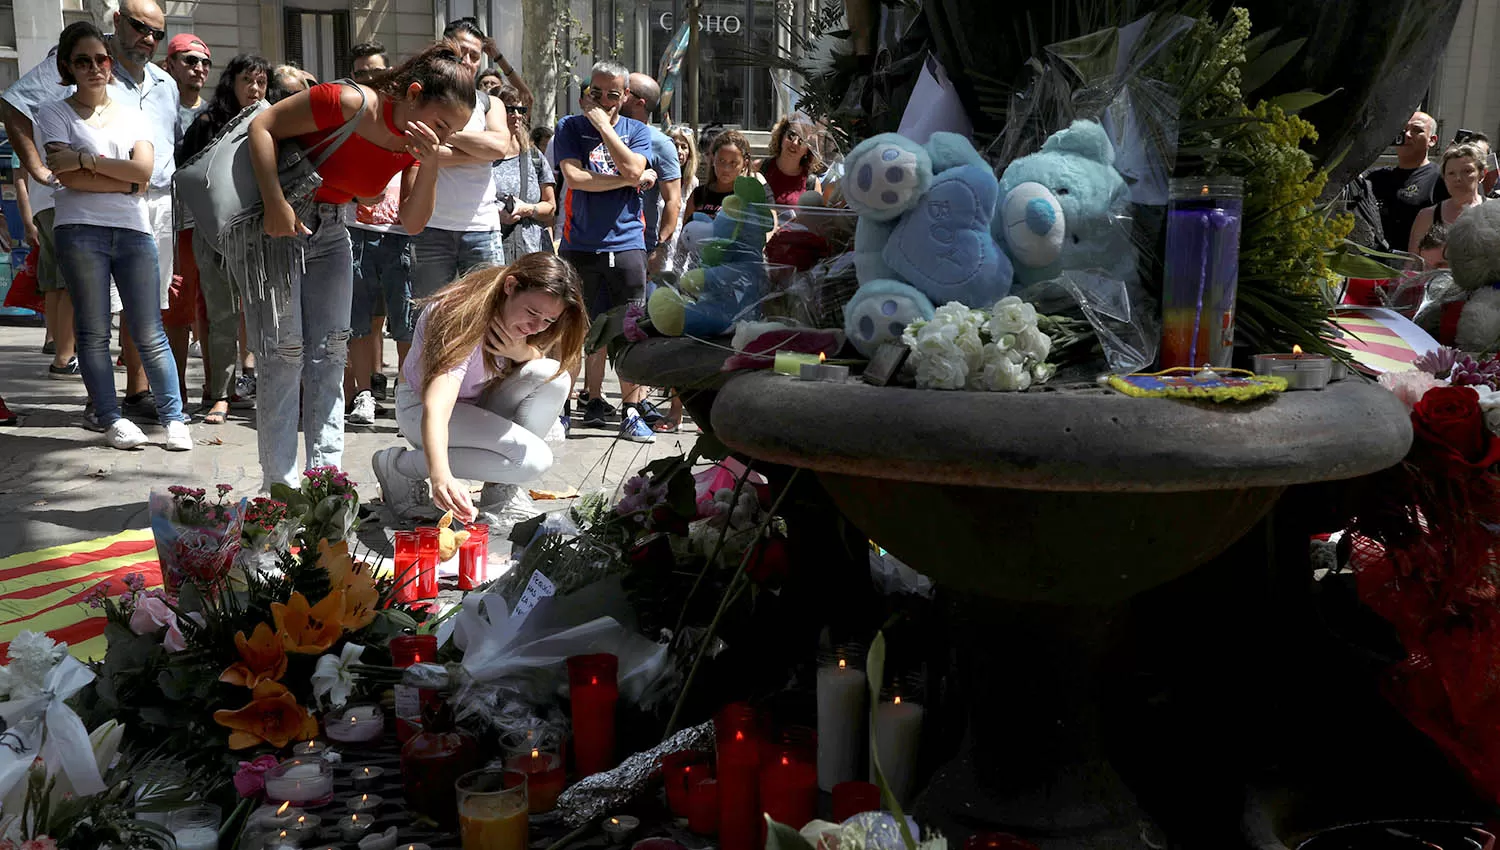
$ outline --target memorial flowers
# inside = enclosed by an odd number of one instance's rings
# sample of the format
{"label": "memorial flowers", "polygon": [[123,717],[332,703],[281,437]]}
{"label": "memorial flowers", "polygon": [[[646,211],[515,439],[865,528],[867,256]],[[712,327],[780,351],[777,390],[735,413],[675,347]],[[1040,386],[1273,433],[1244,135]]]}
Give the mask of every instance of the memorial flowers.
{"label": "memorial flowers", "polygon": [[1042,320],[1032,305],[1015,296],[1007,296],[987,310],[972,309],[956,302],[946,304],[936,310],[932,320],[913,322],[906,327],[902,340],[910,352],[909,359],[919,388],[954,390],[1021,391],[1048,381],[1056,373],[1056,366],[1046,361],[1053,349],[1053,339],[1039,327]]}

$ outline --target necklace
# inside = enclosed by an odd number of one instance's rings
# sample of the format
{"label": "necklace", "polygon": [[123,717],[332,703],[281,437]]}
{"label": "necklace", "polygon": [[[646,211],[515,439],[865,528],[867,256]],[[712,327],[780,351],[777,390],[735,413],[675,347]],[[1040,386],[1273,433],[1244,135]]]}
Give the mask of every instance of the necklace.
{"label": "necklace", "polygon": [[[68,98],[70,103],[85,121],[94,119],[100,115],[107,107],[111,105],[112,101],[107,95],[102,103],[92,107],[79,101],[76,94]],[[82,109],[91,109],[92,111],[87,114],[83,114]]]}

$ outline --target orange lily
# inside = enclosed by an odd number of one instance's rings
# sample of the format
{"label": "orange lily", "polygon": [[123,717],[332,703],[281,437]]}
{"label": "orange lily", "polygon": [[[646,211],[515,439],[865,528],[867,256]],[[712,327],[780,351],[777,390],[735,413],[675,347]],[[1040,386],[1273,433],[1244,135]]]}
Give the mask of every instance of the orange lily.
{"label": "orange lily", "polygon": [[243,661],[231,665],[221,674],[220,681],[253,689],[263,681],[279,681],[286,672],[288,661],[283,643],[268,624],[259,623],[248,640],[243,631],[237,632],[234,641]]}
{"label": "orange lily", "polygon": [[341,590],[334,590],[315,606],[310,606],[305,596],[301,592],[293,593],[287,604],[271,603],[273,619],[286,651],[301,654],[322,654],[342,635],[343,627],[341,616],[345,606],[345,593]]}
{"label": "orange lily", "polygon": [[341,618],[346,630],[357,631],[369,625],[376,618],[379,595],[374,578],[363,563],[355,563],[349,555],[347,540],[331,545],[325,539],[319,542],[320,562],[329,573],[332,587],[345,593],[345,602]]}
{"label": "orange lily", "polygon": [[317,736],[318,722],[282,684],[272,681],[261,681],[253,690],[251,703],[237,710],[219,710],[214,713],[215,722],[231,730],[228,743],[231,749],[243,749],[267,743],[279,748],[284,747],[293,740],[308,740]]}

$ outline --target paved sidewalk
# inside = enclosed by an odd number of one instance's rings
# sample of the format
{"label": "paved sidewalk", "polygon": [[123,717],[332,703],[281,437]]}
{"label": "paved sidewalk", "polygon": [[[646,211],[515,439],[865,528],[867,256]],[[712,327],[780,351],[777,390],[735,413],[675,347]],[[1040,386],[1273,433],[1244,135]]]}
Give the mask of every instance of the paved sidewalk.
{"label": "paved sidewalk", "polygon": [[[197,445],[192,452],[175,453],[162,450],[160,426],[142,424],[152,443],[133,452],[109,449],[102,436],[84,429],[81,422],[86,395],[81,380],[49,380],[46,371],[51,357],[40,353],[44,333],[40,325],[0,324],[0,394],[21,419],[19,427],[0,428],[0,556],[96,538],[128,529],[148,527],[146,505],[148,491],[178,483],[209,487],[216,483],[230,483],[238,494],[254,495],[260,485],[253,410],[233,411],[225,426],[191,425]],[[617,440],[614,430],[580,428],[575,421],[574,431],[550,472],[532,487],[554,490],[614,488],[650,460],[690,449],[698,429],[686,421],[681,435],[661,435],[653,446]],[[345,468],[358,484],[364,502],[376,499],[380,493],[369,463],[373,452],[398,443],[393,402],[384,402],[374,427],[351,426],[346,430]],[[196,409],[196,396],[202,385],[201,361],[195,358],[189,362],[190,411]],[[387,376],[395,376],[395,343],[386,341]],[[606,384],[606,394],[618,405],[618,385],[612,374]],[[117,386],[123,390],[124,374],[117,370]]]}

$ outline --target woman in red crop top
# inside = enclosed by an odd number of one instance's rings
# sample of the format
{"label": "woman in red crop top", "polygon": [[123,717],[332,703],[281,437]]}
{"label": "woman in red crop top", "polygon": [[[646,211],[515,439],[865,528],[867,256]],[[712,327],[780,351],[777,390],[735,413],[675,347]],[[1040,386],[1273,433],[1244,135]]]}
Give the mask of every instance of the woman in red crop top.
{"label": "woman in red crop top", "polygon": [[[252,119],[247,141],[265,209],[264,235],[237,257],[227,257],[243,298],[249,340],[258,360],[257,429],[264,488],[278,482],[297,487],[300,469],[341,464],[343,444],[343,386],[353,286],[351,245],[340,206],[352,200],[379,197],[393,176],[406,171],[409,190],[401,197],[400,218],[408,232],[419,233],[432,209],[439,147],[449,134],[466,124],[473,106],[473,74],[452,42],[441,41],[367,85],[325,83],[281,101]],[[358,121],[354,133],[319,166],[321,181],[314,208],[300,218],[287,201],[278,179],[277,149],[282,140],[296,140],[316,156],[315,145],[337,131],[349,119]],[[297,466],[299,417],[306,442],[306,466]],[[434,167],[416,168],[417,161]]]}

